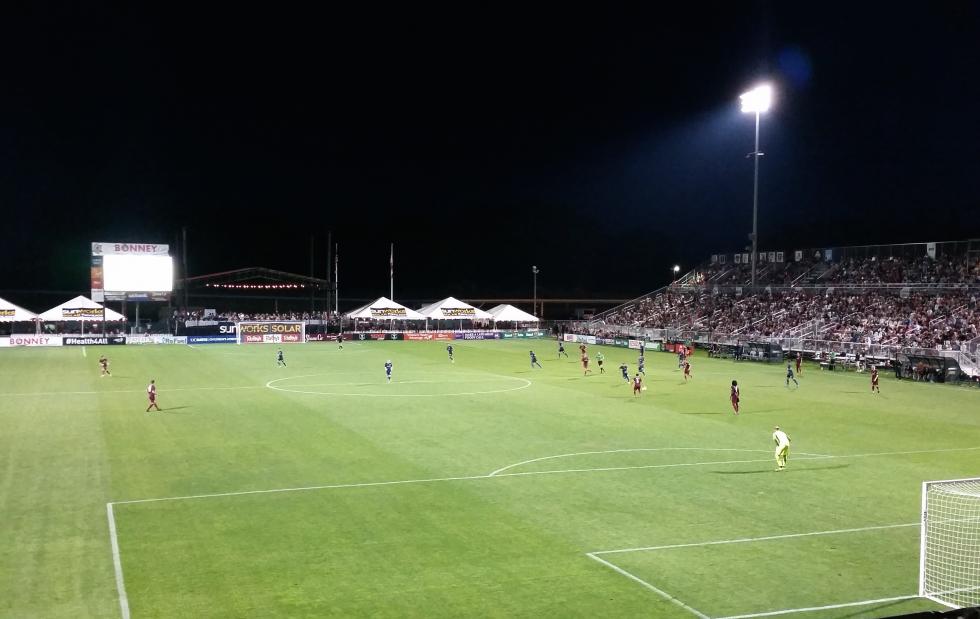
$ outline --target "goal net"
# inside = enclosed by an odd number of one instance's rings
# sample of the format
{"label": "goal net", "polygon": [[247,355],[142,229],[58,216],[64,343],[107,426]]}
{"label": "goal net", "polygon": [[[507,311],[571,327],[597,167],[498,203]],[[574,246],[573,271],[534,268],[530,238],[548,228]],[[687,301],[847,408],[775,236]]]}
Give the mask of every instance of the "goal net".
{"label": "goal net", "polygon": [[919,595],[947,606],[958,608],[980,605],[980,478],[924,482],[922,489],[922,505]]}

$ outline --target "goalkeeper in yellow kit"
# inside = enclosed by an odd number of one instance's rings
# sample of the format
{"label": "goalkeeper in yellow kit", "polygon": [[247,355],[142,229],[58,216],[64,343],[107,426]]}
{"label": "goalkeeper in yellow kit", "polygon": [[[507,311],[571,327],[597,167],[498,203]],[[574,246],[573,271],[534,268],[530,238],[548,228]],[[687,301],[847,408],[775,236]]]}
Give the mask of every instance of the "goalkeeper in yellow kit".
{"label": "goalkeeper in yellow kit", "polygon": [[789,452],[790,444],[791,440],[785,432],[781,430],[779,426],[775,426],[772,436],[773,440],[776,445],[775,451],[776,471],[780,471],[785,468]]}

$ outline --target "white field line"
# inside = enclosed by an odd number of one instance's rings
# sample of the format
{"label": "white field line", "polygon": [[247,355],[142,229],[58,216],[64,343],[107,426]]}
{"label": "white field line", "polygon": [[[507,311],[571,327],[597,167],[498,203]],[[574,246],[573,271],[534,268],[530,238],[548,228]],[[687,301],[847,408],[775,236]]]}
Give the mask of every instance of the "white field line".
{"label": "white field line", "polygon": [[[397,397],[420,398],[480,395],[506,393],[526,389],[532,385],[531,381],[521,378],[496,375],[489,375],[523,383],[517,386],[503,389],[493,389],[478,391],[439,393],[441,394],[393,393],[357,393],[326,391],[307,391],[296,389],[291,385],[279,386],[275,384],[284,380],[307,378],[314,378],[322,374],[314,374],[279,378],[268,381],[265,386],[270,389],[282,392],[322,396],[326,395],[335,396],[370,397]],[[394,385],[416,382],[428,382],[426,381],[409,381],[401,382],[396,380],[387,384]],[[456,384],[451,380],[444,381],[432,381],[441,384]],[[366,383],[360,382],[355,384],[360,385]]]}
{"label": "white field line", "polygon": [[[343,387],[354,386],[373,386],[381,383],[379,381],[369,382],[361,381],[359,382],[333,383],[297,384],[290,384],[279,389],[303,388],[324,387],[332,387],[339,386]],[[413,380],[401,381],[393,380],[391,384],[399,385],[414,384],[462,384],[479,383],[496,382],[493,378],[481,380],[446,380],[442,381],[422,380]],[[324,395],[330,395],[325,393]]]}
{"label": "white field line", "polygon": [[82,351],[83,357],[87,358],[87,354],[86,347],[84,346],[82,346]]}
{"label": "white field line", "polygon": [[[720,452],[724,451],[743,452],[759,452],[768,453],[772,450],[728,448],[675,447],[663,447],[661,448],[642,448],[596,451],[578,452],[541,457],[520,462],[506,466],[490,473],[489,476],[496,476],[504,471],[524,465],[547,460],[587,455],[635,452],[676,451],[701,451]],[[801,452],[795,455],[801,456],[824,457],[832,457],[825,454],[814,454]]]}
{"label": "white field line", "polygon": [[[115,501],[114,505],[211,498],[304,491],[431,483],[453,481],[461,481],[571,473],[653,469],[750,463],[771,462],[772,458],[747,460],[726,460],[619,467],[586,468],[506,473],[385,481],[335,484],[228,492]],[[941,453],[953,451],[980,450],[980,446],[975,447],[939,449],[935,450],[920,450],[909,452],[883,452],[875,454],[861,454],[799,458],[801,460],[842,459],[856,457],[899,455],[914,453]]]}
{"label": "white field line", "polygon": [[887,603],[918,598],[920,596],[914,595],[906,595],[893,597],[836,604],[814,607],[808,607],[765,612],[748,614],[735,615],[719,618],[717,619],[749,619],[753,618],[775,616],[794,613],[800,613],[843,608]]}
{"label": "white field line", "polygon": [[645,581],[631,573],[591,553],[587,553],[588,557],[600,563],[652,591],[667,600],[701,619],[710,619],[708,616],[670,595],[666,592]]}
{"label": "white field line", "polygon": [[600,555],[652,551],[720,545],[745,543],[816,536],[843,534],[867,531],[882,530],[919,526],[920,522],[880,525],[851,528],[765,536],[750,538],[741,538],[701,542],[663,545],[659,546],[640,547],[598,551],[594,551],[589,554]]}
{"label": "white field line", "polygon": [[130,619],[130,613],[123,575],[114,515],[113,504],[108,502],[106,506],[109,529],[112,555],[117,591],[122,619]]}
{"label": "white field line", "polygon": [[[26,397],[49,396],[76,395],[91,395],[121,393],[144,393],[146,390],[136,389],[134,390],[109,390],[87,391],[68,391],[46,392],[24,392],[0,393],[0,397]],[[266,387],[261,386],[235,386],[213,387],[177,388],[168,388],[164,392],[187,391],[239,390],[252,389],[263,389]]]}

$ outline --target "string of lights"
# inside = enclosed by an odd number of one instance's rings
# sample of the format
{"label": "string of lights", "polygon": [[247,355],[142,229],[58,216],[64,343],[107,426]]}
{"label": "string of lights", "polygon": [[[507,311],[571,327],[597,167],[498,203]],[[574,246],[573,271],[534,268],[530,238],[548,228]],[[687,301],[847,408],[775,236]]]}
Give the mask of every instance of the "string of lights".
{"label": "string of lights", "polygon": [[228,289],[268,289],[272,290],[291,289],[301,289],[307,287],[303,284],[209,284],[205,287]]}

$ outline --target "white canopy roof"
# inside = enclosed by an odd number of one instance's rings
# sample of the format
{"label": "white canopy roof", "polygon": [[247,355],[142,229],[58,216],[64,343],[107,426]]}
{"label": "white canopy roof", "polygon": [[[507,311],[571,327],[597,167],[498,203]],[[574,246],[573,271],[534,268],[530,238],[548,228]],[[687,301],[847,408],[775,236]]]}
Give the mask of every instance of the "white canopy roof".
{"label": "white canopy roof", "polygon": [[20,307],[0,298],[0,322],[30,321],[36,318],[36,314]]}
{"label": "white canopy roof", "polygon": [[124,316],[91,300],[84,296],[80,295],[42,313],[38,317],[45,321],[102,321],[104,312],[104,321],[125,321]]}
{"label": "white canopy roof", "polygon": [[368,318],[380,320],[424,320],[425,317],[419,313],[385,297],[381,297],[376,300],[368,304],[349,312],[346,316],[350,318]]}
{"label": "white canopy roof", "polygon": [[446,299],[430,304],[417,311],[426,318],[441,319],[482,320],[489,320],[493,319],[492,315],[487,312],[476,308],[464,302],[458,300],[453,297],[447,297]]}
{"label": "white canopy roof", "polygon": [[508,304],[500,304],[488,310],[496,321],[507,322],[537,322],[540,320],[533,315]]}

